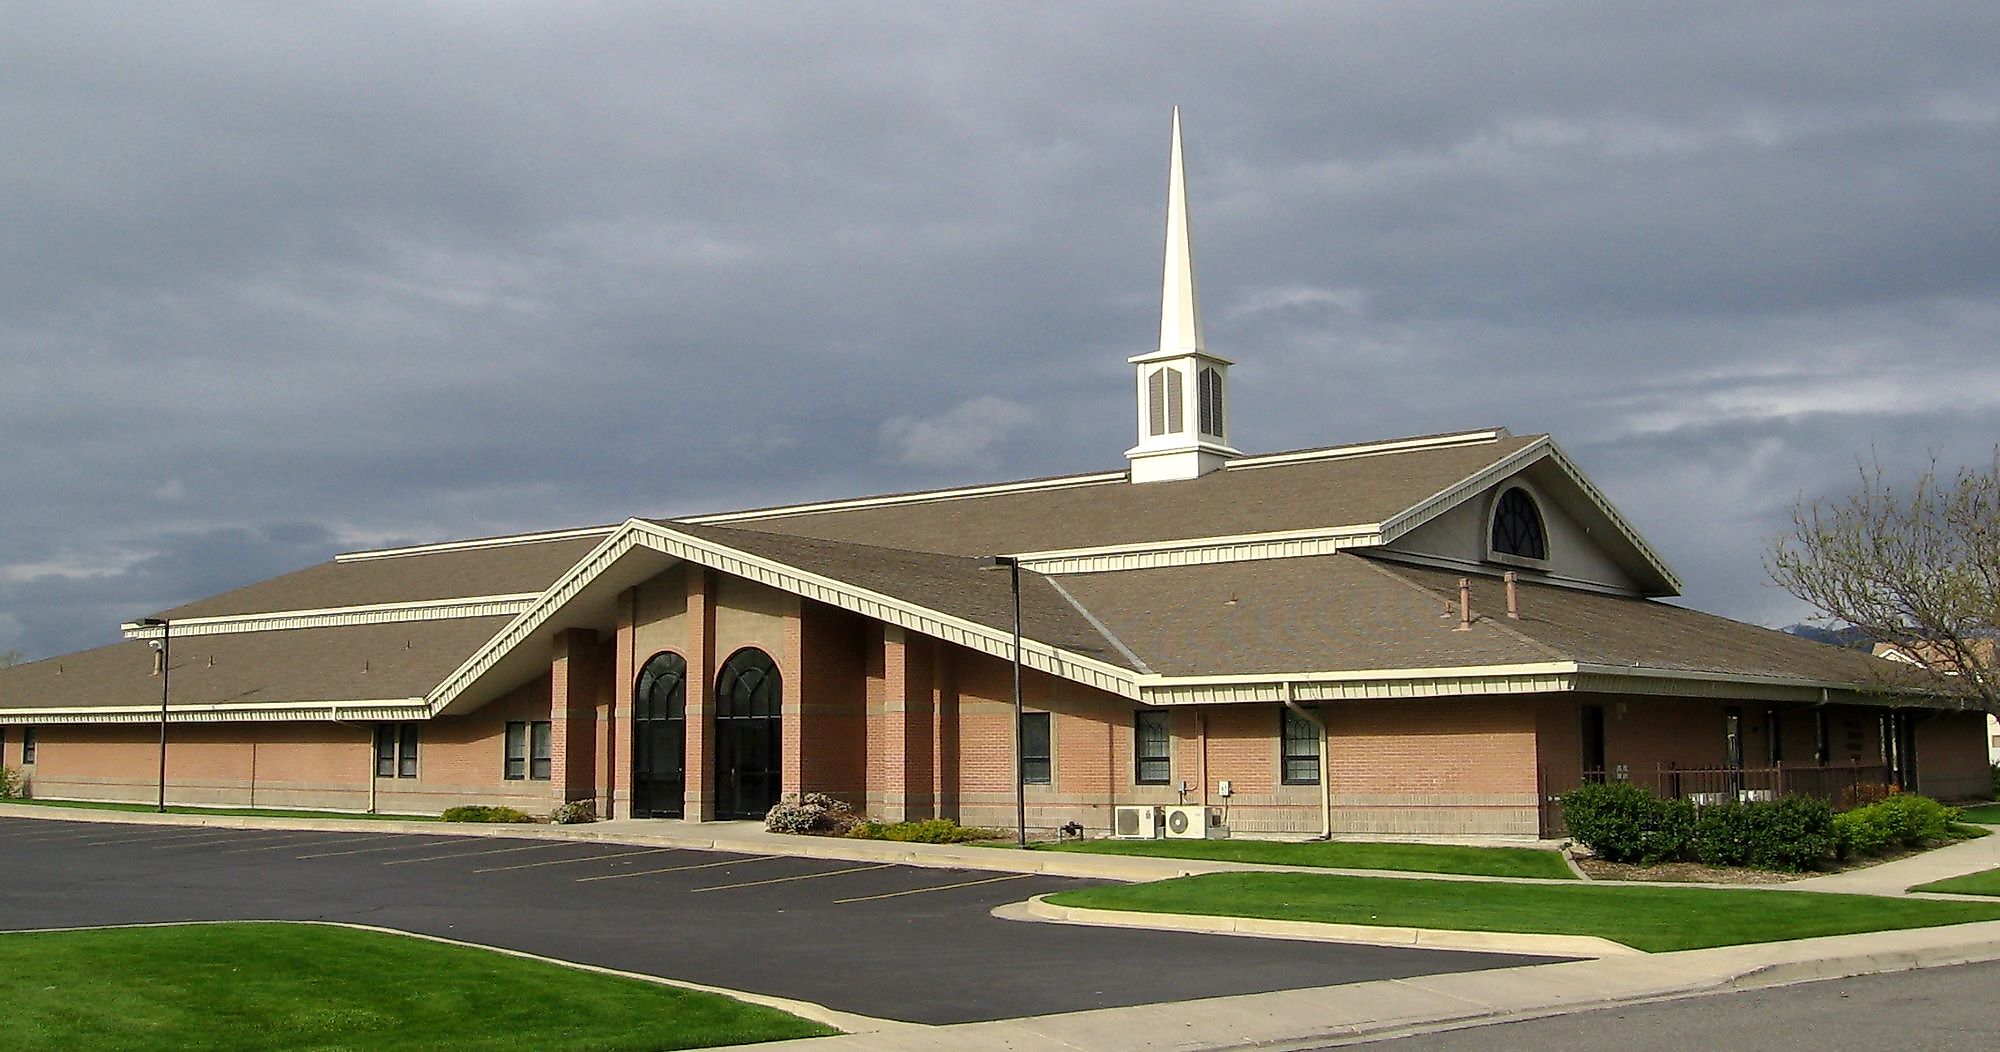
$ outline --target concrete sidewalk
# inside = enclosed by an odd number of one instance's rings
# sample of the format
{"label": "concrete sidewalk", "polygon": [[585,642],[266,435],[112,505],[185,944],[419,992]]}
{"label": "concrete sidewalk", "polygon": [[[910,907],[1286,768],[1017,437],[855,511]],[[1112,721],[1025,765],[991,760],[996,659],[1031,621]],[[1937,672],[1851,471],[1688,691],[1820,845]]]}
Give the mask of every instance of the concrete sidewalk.
{"label": "concrete sidewalk", "polygon": [[1907,858],[1794,882],[1788,886],[1794,890],[1897,896],[1906,895],[1913,886],[2000,867],[2000,832],[1996,834],[1925,852]]}
{"label": "concrete sidewalk", "polygon": [[2000,959],[2000,921],[1965,925],[1540,965],[931,1028],[901,1026],[843,1036],[740,1047],[775,1052],[907,1052],[948,1049],[958,1052],[997,1052],[1056,1048],[1097,1052],[1198,1052],[1256,1048],[1298,1048],[1371,1040],[1705,993]]}

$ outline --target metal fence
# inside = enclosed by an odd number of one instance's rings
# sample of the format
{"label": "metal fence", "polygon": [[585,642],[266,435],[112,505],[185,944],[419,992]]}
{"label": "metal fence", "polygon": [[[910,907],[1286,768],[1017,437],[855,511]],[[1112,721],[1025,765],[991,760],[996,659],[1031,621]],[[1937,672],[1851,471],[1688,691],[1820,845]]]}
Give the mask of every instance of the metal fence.
{"label": "metal fence", "polygon": [[[1612,770],[1583,770],[1577,784],[1603,784],[1609,781],[1629,781],[1648,788],[1663,799],[1687,799],[1699,807],[1722,803],[1774,800],[1792,794],[1822,799],[1838,810],[1878,801],[1889,792],[1893,774],[1886,765],[1809,765],[1727,768],[1686,768],[1662,763],[1649,773],[1622,767]],[[1544,837],[1558,837],[1567,833],[1561,816],[1560,796],[1575,785],[1553,786],[1545,781],[1542,787],[1541,823]]]}

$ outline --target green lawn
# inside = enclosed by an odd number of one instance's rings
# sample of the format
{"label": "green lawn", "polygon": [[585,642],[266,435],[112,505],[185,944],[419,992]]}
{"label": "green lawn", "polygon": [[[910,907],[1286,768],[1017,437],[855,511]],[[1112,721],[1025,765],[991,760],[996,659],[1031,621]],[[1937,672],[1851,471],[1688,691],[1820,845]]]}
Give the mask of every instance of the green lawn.
{"label": "green lawn", "polygon": [[1987,825],[2000,825],[2000,802],[1963,808],[1962,821]]}
{"label": "green lawn", "polygon": [[1424,928],[1597,936],[1653,952],[2000,919],[2000,905],[1799,892],[1468,882],[1277,873],[1231,873],[1194,876],[1146,884],[1102,887],[1055,894],[1048,901],[1063,906]]}
{"label": "green lawn", "polygon": [[1295,843],[1232,839],[1218,840],[1104,840],[1037,845],[1037,849],[1133,856],[1142,856],[1277,865],[1561,879],[1573,879],[1573,874],[1557,852],[1540,849],[1503,847],[1491,848],[1417,844],[1322,841]]}
{"label": "green lawn", "polygon": [[[414,821],[438,821],[435,815],[407,815],[305,810],[168,805],[166,813],[191,815],[244,816],[303,818],[331,818]],[[155,804],[96,801],[81,801],[16,798],[3,801],[12,804],[28,804],[40,806],[100,810],[154,813],[157,809]]]}
{"label": "green lawn", "polygon": [[1977,895],[2000,896],[2000,868],[1996,868],[1916,886],[1908,890]]}
{"label": "green lawn", "polygon": [[0,1005],[5,1005],[5,1045],[9,1050],[272,1049],[352,1050],[487,1049],[579,1050],[676,1049],[830,1034],[837,1031],[778,1011],[722,997],[402,936],[326,926],[251,923],[37,933],[0,934]]}

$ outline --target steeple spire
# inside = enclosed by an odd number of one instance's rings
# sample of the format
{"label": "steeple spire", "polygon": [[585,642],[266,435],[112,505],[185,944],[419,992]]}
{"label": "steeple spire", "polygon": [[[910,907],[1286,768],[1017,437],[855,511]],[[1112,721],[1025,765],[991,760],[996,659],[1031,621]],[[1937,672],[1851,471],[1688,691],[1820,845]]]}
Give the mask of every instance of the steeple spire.
{"label": "steeple spire", "polygon": [[1136,367],[1139,443],[1127,452],[1131,481],[1138,483],[1194,479],[1220,468],[1238,452],[1227,443],[1227,372],[1230,362],[1205,350],[1199,311],[1190,235],[1179,110],[1173,112],[1160,339],[1159,349],[1127,359]]}
{"label": "steeple spire", "polygon": [[1168,212],[1167,216],[1160,351],[1165,352],[1202,351],[1203,343],[1188,217],[1180,117],[1177,105],[1173,111]]}

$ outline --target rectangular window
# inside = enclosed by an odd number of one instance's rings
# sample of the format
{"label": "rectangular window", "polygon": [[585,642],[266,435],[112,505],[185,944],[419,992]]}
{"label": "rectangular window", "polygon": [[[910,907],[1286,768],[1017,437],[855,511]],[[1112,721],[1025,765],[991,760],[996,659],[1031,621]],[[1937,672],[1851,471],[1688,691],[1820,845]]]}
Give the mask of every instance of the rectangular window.
{"label": "rectangular window", "polygon": [[505,728],[503,778],[507,780],[518,780],[526,778],[527,760],[527,722],[508,722]]}
{"label": "rectangular window", "polygon": [[529,778],[536,780],[550,780],[552,772],[552,723],[548,721],[538,721],[531,724],[529,729],[531,744]]}
{"label": "rectangular window", "polygon": [[1282,783],[1290,785],[1317,785],[1320,781],[1321,732],[1317,726],[1296,711],[1281,707],[1282,761]]}
{"label": "rectangular window", "polygon": [[1831,758],[1829,720],[1825,709],[1814,709],[1815,764],[1822,766],[1828,765]]}
{"label": "rectangular window", "polygon": [[375,775],[379,778],[417,778],[418,723],[385,723],[377,725],[375,732]]}
{"label": "rectangular window", "polygon": [[1740,709],[1732,707],[1725,710],[1725,766],[1731,770],[1740,769],[1743,765],[1744,757],[1742,739],[1742,715]]}
{"label": "rectangular window", "polygon": [[1051,715],[1046,712],[1022,712],[1020,728],[1020,779],[1025,784],[1050,784],[1052,780]]}
{"label": "rectangular window", "polygon": [[32,765],[36,762],[37,742],[37,729],[33,726],[23,726],[22,731],[21,765]]}
{"label": "rectangular window", "polygon": [[1134,771],[1136,784],[1163,785],[1171,783],[1171,740],[1169,726],[1170,712],[1163,710],[1141,710],[1135,712],[1134,733],[1135,760]]}

